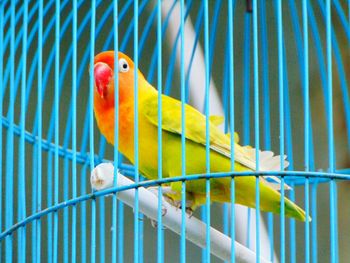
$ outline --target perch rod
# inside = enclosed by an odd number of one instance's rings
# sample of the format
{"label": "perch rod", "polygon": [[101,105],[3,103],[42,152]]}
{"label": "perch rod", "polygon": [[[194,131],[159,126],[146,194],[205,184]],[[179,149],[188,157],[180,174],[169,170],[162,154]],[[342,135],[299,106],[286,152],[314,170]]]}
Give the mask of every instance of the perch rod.
{"label": "perch rod", "polygon": [[[231,239],[227,236],[215,229],[210,227],[211,253],[221,259],[226,261],[230,261],[231,251]],[[114,168],[111,163],[102,163],[94,168],[91,174],[91,183],[93,188],[97,190],[102,190],[113,186],[113,180]],[[186,238],[193,243],[202,248],[205,248],[206,232],[206,224],[195,217],[186,217]],[[150,191],[143,187],[138,188],[139,194],[139,204],[140,212],[153,220],[157,220],[158,203],[157,196]],[[162,203],[166,211],[165,215],[163,217],[163,225],[168,229],[178,234],[181,232],[181,220],[182,214],[181,209],[177,209],[173,206],[164,200]],[[248,263],[255,262],[256,256],[254,252],[237,242],[235,242],[235,256],[236,262],[243,263]],[[134,207],[135,189],[127,190],[118,192],[117,198],[129,206]],[[117,177],[117,186],[120,187],[126,186],[135,183],[118,172]],[[270,262],[262,258],[261,257],[261,262],[263,263]]]}

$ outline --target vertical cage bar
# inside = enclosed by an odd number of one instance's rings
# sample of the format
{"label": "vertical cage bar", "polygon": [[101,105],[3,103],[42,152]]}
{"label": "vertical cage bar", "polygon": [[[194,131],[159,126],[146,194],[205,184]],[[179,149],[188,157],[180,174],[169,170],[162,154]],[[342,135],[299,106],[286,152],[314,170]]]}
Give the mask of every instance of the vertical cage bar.
{"label": "vertical cage bar", "polygon": [[99,225],[99,243],[98,241],[99,247],[99,251],[98,249],[99,255],[99,262],[105,262],[105,199],[103,198],[101,198],[97,201],[99,201],[99,221],[98,219]]}
{"label": "vertical cage bar", "polygon": [[[222,215],[223,219],[222,221],[223,227],[222,225],[223,232],[222,230],[223,234],[224,234],[228,236],[231,235],[231,230],[230,225],[229,225],[231,221],[231,217],[229,213],[230,209],[229,211],[231,205],[227,203],[224,203],[222,206]],[[233,254],[234,252],[234,246],[232,250],[232,242],[231,245],[231,250]],[[225,263],[229,262],[227,261],[225,261]]]}
{"label": "vertical cage bar", "polygon": [[[69,259],[68,260],[69,252],[69,209],[70,208],[66,207],[63,210],[63,254],[63,261],[64,263],[68,263]],[[67,154],[64,158],[64,167],[63,172],[64,176],[63,181],[63,185],[65,186],[63,190],[63,200],[68,200],[69,198],[68,194],[69,186],[69,180],[68,176],[69,172],[69,160]],[[66,130],[65,134],[64,145],[68,145],[69,137],[67,132],[68,126],[68,125],[66,125]]]}
{"label": "vertical cage bar", "polygon": [[244,21],[244,34],[243,39],[244,37],[243,60],[243,84],[242,82],[243,88],[243,102],[244,100],[243,107],[243,144],[248,145],[250,142],[250,103],[250,83],[251,75],[250,71],[251,51],[251,14],[245,12]]}
{"label": "vertical cage bar", "polygon": [[[6,204],[5,205],[6,210],[5,222],[6,228],[12,227],[13,221],[13,173],[14,169],[13,168],[14,148],[13,144],[14,140],[14,110],[15,96],[14,89],[15,59],[15,52],[14,48],[15,40],[15,3],[13,0],[11,3],[10,40],[10,99],[8,115],[9,125],[7,133],[7,143],[6,147],[7,151],[6,158],[6,182],[5,189],[6,193],[5,200]],[[13,236],[12,234],[6,237],[6,262],[12,262]]]}
{"label": "vertical cage bar", "polygon": [[[85,263],[86,259],[86,215],[86,205],[83,201],[83,203],[81,203],[81,207],[80,218],[81,216],[80,225],[80,236],[80,249],[81,247],[80,256],[81,256],[80,261]],[[86,177],[86,171],[88,164],[89,163],[87,163],[83,165],[83,166],[80,173],[82,177],[80,184],[82,190],[81,191],[80,195],[84,195],[85,194],[86,182],[85,175]],[[85,127],[87,127],[88,119],[87,117],[89,112],[87,109],[87,115],[85,120],[84,129],[85,130]],[[86,135],[82,135],[85,137],[86,136],[87,137],[87,131],[83,133],[86,133]]]}
{"label": "vertical cage bar", "polygon": [[[158,0],[157,3],[157,76],[158,98],[158,143],[158,179],[162,179],[162,118],[162,25],[161,0]],[[158,189],[158,205],[157,222],[158,220],[157,229],[157,262],[160,263],[164,262],[164,244],[163,235],[162,210],[162,189],[161,184]]]}
{"label": "vertical cage bar", "polygon": [[[32,152],[32,189],[31,193],[32,201],[31,203],[32,207],[31,212],[33,213],[37,212],[37,177],[38,173],[37,172],[37,163],[38,165],[37,158],[37,152],[36,141],[33,142],[34,146]],[[37,253],[36,252],[36,243],[37,237],[36,224],[36,220],[32,220],[31,233],[32,231],[31,240],[31,248],[32,262],[36,262]],[[32,66],[29,78],[33,78],[31,80],[31,82],[34,77],[35,73],[35,68],[33,67]],[[39,4],[37,1],[34,11],[35,13],[36,8],[37,8]],[[34,135],[34,131],[36,127],[34,127],[33,129],[33,133]],[[34,57],[37,58],[37,52]],[[13,46],[12,44],[11,47]]]}
{"label": "vertical cage bar", "polygon": [[[279,117],[280,139],[280,154],[281,170],[285,169],[284,168],[284,108],[284,81],[283,76],[284,72],[283,55],[283,46],[282,11],[282,4],[281,0],[277,0],[277,22],[278,44],[278,56],[279,94]],[[285,195],[284,190],[284,176],[281,179],[281,184],[280,217],[280,232],[281,262],[285,262],[285,214],[284,199]]]}
{"label": "vertical cage bar", "polygon": [[[228,133],[230,129],[230,125],[231,117],[229,116],[230,112],[229,105],[230,101],[230,97],[226,94],[230,92],[229,79],[229,61],[230,57],[229,50],[229,35],[230,33],[229,28],[230,18],[232,19],[229,14],[230,4],[230,0],[227,0],[228,6],[228,15],[227,30],[226,35],[227,35],[225,43],[225,55],[223,75],[222,88],[223,86],[222,94],[221,98],[223,106],[225,120],[224,121],[225,133]],[[222,207],[223,227],[223,234],[230,236],[231,232],[230,224],[232,219],[229,212],[231,212],[231,205],[233,204],[224,203]],[[231,250],[234,254],[234,245],[232,248],[232,239],[231,242]],[[226,263],[230,261],[225,261]],[[232,189],[231,192],[232,194]]]}
{"label": "vertical cage bar", "polygon": [[[91,0],[91,14],[90,37],[90,65],[89,92],[90,103],[89,112],[89,132],[90,154],[90,170],[92,171],[94,167],[94,155],[95,157],[94,148],[94,117],[93,113],[94,97],[94,67],[91,65],[94,65],[95,40],[95,34],[96,12],[96,0]],[[94,197],[91,201],[91,245],[90,250],[91,263],[96,263],[96,201]]]}
{"label": "vertical cage bar", "polygon": [[[228,73],[229,77],[229,97],[230,125],[230,134],[231,164],[231,171],[234,172],[234,165],[235,161],[234,148],[235,144],[234,139],[234,135],[235,127],[234,122],[235,118],[234,113],[234,40],[234,23],[233,25],[234,10],[236,2],[233,0],[228,0],[228,53],[229,69]],[[235,263],[235,235],[236,237],[235,228],[235,180],[234,176],[231,177],[230,186],[231,193],[230,197],[231,205],[230,203],[231,215],[230,225],[231,245],[231,263]]]}
{"label": "vertical cage bar", "polygon": [[212,23],[211,21],[209,32],[213,32],[208,36],[210,36],[209,43],[209,78],[211,78],[212,74],[212,67],[214,59],[214,51],[216,46],[217,32],[220,15],[220,13],[222,5],[222,0],[217,0],[219,1],[216,1],[213,13],[211,16],[212,18]]}
{"label": "vertical cage bar", "polygon": [[[67,207],[63,209],[63,243],[63,260],[61,260],[65,263],[69,263],[69,210]],[[70,172],[69,168],[70,160],[69,160],[67,155],[64,156],[63,180],[63,185],[65,186],[63,189],[63,200],[68,200],[69,198],[69,186],[70,180],[69,176]],[[66,150],[67,146],[68,147],[70,139],[69,133],[70,131],[71,120],[72,114],[72,108],[71,110],[72,105],[70,103],[70,106],[68,116],[67,123],[65,126],[65,131],[63,144]],[[62,74],[66,74],[66,72],[68,69],[68,62],[67,65],[64,69],[64,71],[62,68]],[[70,47],[69,52],[71,52],[72,49]],[[69,57],[72,55],[70,53]]]}
{"label": "vertical cage bar", "polygon": [[[286,151],[289,158],[290,164],[289,169],[293,171],[293,159],[292,144],[293,146],[292,139],[291,123],[290,104],[289,100],[288,77],[288,71],[286,59],[286,51],[285,47],[283,34],[282,33],[283,53],[283,61],[284,65],[283,72],[284,86],[283,91],[284,89],[284,95],[283,100],[285,128],[284,127],[285,134],[284,136],[287,150]],[[291,218],[289,219],[290,229],[289,227],[291,245],[290,246],[290,262],[296,262],[296,246],[295,219]],[[295,193],[291,190],[289,194],[291,201],[295,201]],[[284,212],[282,215],[285,219],[285,205],[284,208]],[[291,183],[291,187],[293,188],[294,183]],[[285,196],[285,192],[283,192],[283,199]],[[283,181],[283,187],[284,185],[284,179]]]}
{"label": "vertical cage bar", "polygon": [[[318,29],[315,17],[311,3],[308,0],[308,13],[310,25],[312,32],[315,46],[317,51],[319,62],[320,67],[319,69],[322,82],[321,82],[324,89],[326,89],[326,81],[325,76],[327,75],[324,60],[324,53],[321,44],[321,39],[319,35]],[[313,198],[312,207],[312,241],[313,239],[312,246],[312,262],[318,262],[318,236],[317,229],[318,231],[317,220],[317,183],[312,185],[312,200]],[[325,104],[326,112],[329,106],[327,100],[325,100]]]}
{"label": "vertical cage bar", "polygon": [[[271,150],[271,141],[270,118],[270,106],[269,75],[268,44],[268,34],[267,30],[268,28],[266,16],[266,1],[262,0],[260,8],[261,33],[262,64],[265,65],[262,67],[263,101],[264,125],[264,146],[266,150]],[[267,217],[268,231],[268,237],[270,248],[270,261],[273,262],[274,258],[274,218],[272,213],[268,213]]]}
{"label": "vertical cage bar", "polygon": [[311,192],[312,198],[312,204],[311,202],[312,210],[311,208],[312,214],[312,238],[313,242],[311,243],[312,249],[312,261],[313,263],[317,263],[318,261],[318,255],[317,250],[318,252],[317,239],[317,195],[317,183],[313,183],[312,186]]}
{"label": "vertical cage bar", "polygon": [[326,0],[326,40],[327,44],[326,48],[327,56],[327,88],[328,86],[327,93],[327,100],[329,105],[327,115],[328,113],[328,121],[327,125],[329,130],[328,136],[329,152],[329,166],[330,172],[334,172],[335,167],[334,158],[334,142],[333,119],[333,101],[332,94],[333,96],[332,75],[332,45],[331,36],[332,32],[331,21],[331,0]]}
{"label": "vertical cage bar", "polygon": [[[337,203],[338,198],[338,194],[337,185],[335,181],[333,179],[334,183],[334,220],[335,226],[334,230],[335,234],[335,248],[336,262],[339,262],[339,255],[338,250],[339,246],[338,237],[338,212],[337,214],[338,208],[338,201]],[[334,168],[335,170],[337,169],[335,168]]]}
{"label": "vertical cage bar", "polygon": [[[206,126],[206,174],[209,175],[210,173],[210,139],[209,118],[209,111],[210,113],[209,104],[209,95],[210,75],[209,46],[209,13],[208,0],[204,0],[204,45],[205,67],[205,104]],[[210,261],[210,201],[210,179],[206,178],[206,210],[205,208],[206,213],[206,239],[205,258],[205,262],[209,263]]]}
{"label": "vertical cage bar", "polygon": [[[80,224],[80,249],[81,249],[80,253],[81,257],[80,258],[81,262],[86,262],[87,260],[87,245],[86,247],[87,239],[87,220],[87,216],[86,203],[82,203],[81,206],[80,215],[81,219]],[[81,178],[82,178],[81,183],[81,195],[85,195],[86,193],[86,178],[88,165],[87,161],[83,166],[80,172]],[[89,120],[88,116],[89,112],[88,110],[89,106],[88,105],[86,112],[84,124],[84,132],[83,137],[84,145],[82,145],[82,152],[84,148],[85,150],[85,145],[88,138],[88,127],[89,123],[88,120]]]}
{"label": "vertical cage bar", "polygon": [[[206,72],[207,66],[207,41],[207,33],[208,27],[207,29],[208,11],[208,4],[206,0],[203,0],[201,4],[201,8],[203,8],[204,18],[201,22],[204,22],[204,60],[205,74],[204,78],[205,78],[204,90],[205,94],[203,103],[204,107],[205,121],[206,124],[205,129],[205,138],[206,142],[205,147],[206,173],[208,173],[208,166],[210,171],[210,163],[208,163],[209,158],[207,155],[208,144],[207,137],[207,127],[208,129],[207,122],[207,105],[208,107],[207,99],[208,95],[207,94],[207,70]],[[206,222],[206,227],[208,227],[208,223],[210,219],[208,219],[208,207],[207,203],[208,199],[208,189],[210,190],[207,185],[207,179],[205,182],[205,188],[206,200],[205,204],[201,209],[201,220]],[[206,228],[206,244],[202,251],[202,262],[208,262],[208,247],[210,243],[208,245],[207,234],[208,232]],[[186,85],[186,102],[188,102],[188,89]],[[195,34],[199,37],[201,30],[201,26]],[[196,51],[193,49],[193,53]],[[188,73],[189,77],[189,71]]]}
{"label": "vertical cage bar", "polygon": [[236,237],[235,228],[235,217],[236,219],[235,210],[235,179],[236,178],[232,177],[230,183],[231,194],[230,196],[231,206],[230,204],[231,216],[230,225],[231,243],[231,262],[234,263],[235,261],[236,254],[235,247],[235,235]]}
{"label": "vertical cage bar", "polygon": [[[52,178],[53,172],[53,155],[51,151],[49,151],[47,157],[47,175],[49,175],[47,179],[47,207],[51,207],[53,206],[52,197],[52,190],[53,176]],[[47,216],[46,235],[45,240],[47,240],[46,247],[47,245],[46,253],[48,259],[48,263],[52,263],[53,258],[52,251],[53,247],[52,246],[53,237],[52,233],[53,227],[53,223],[52,218],[53,214],[50,212]]]}
{"label": "vertical cage bar", "polygon": [[122,202],[118,202],[118,262],[124,262],[124,205]]}
{"label": "vertical cage bar", "polygon": [[310,194],[309,193],[309,179],[307,176],[305,179],[304,189],[305,188],[304,194],[305,196],[305,214],[306,218],[305,225],[305,262],[310,262],[310,235],[309,216],[310,212],[309,203]]}
{"label": "vertical cage bar", "polygon": [[[22,64],[21,97],[21,110],[20,121],[21,125],[20,138],[19,161],[19,185],[18,196],[19,208],[18,221],[23,220],[26,216],[26,199],[25,176],[25,131],[26,121],[25,116],[26,108],[25,110],[26,92],[26,82],[27,60],[27,45],[28,11],[28,1],[26,0],[24,1],[23,22],[23,27],[22,50]],[[26,248],[26,228],[25,226],[19,229],[18,246],[18,262],[26,262]]]}
{"label": "vertical cage bar", "polygon": [[[134,158],[135,160],[134,165],[135,183],[139,183],[139,142],[138,138],[139,134],[138,119],[138,63],[139,58],[138,49],[138,8],[139,8],[138,4],[138,0],[134,1],[134,18],[133,16],[134,24]],[[139,203],[139,199],[138,190],[136,187],[135,192],[134,219],[134,261],[135,263],[139,262]]]}
{"label": "vertical cage bar", "polygon": [[[144,236],[144,215],[141,213],[139,213],[138,221],[139,223],[139,256],[138,263],[143,263],[144,261],[144,248],[143,244]],[[141,182],[145,179],[144,178],[142,175],[140,178],[140,182]]]}
{"label": "vertical cage bar", "polygon": [[[185,131],[186,133],[185,126],[185,101],[186,97],[185,82],[185,76],[184,53],[184,15],[185,7],[184,0],[180,0],[180,36],[181,40],[180,45],[180,72],[181,106],[181,132],[182,130],[181,139],[181,174],[183,177],[186,176],[186,147],[185,140],[186,142]],[[185,263],[186,261],[186,218],[185,214],[186,200],[186,181],[182,181],[181,195],[182,217],[181,231],[180,244],[180,262]]]}
{"label": "vertical cage bar", "polygon": [[[99,258],[98,262],[104,262],[105,260],[105,199],[103,198],[99,198],[98,200],[99,206],[98,204],[99,209],[99,213],[98,224],[99,228],[98,233],[99,231],[98,250]],[[100,141],[98,155],[101,159],[104,155],[106,145],[106,141],[103,137]],[[97,29],[97,36],[99,33],[99,24],[98,22]]]}
{"label": "vertical cage bar", "polygon": [[[118,242],[117,243],[118,252],[117,259],[118,257],[118,262],[124,262],[124,204],[121,202],[117,202],[117,213],[118,211],[117,217],[118,215],[117,222],[117,238]],[[115,8],[113,9],[117,11],[117,14],[114,21],[114,26],[118,26],[117,22],[118,23],[119,19],[122,19],[124,13],[122,8],[122,13],[119,18],[118,7],[118,6],[113,7]],[[119,35],[117,31],[114,36],[118,36],[118,39],[115,39],[114,43],[116,44],[115,49],[115,50],[119,51]],[[122,158],[118,155],[118,166],[120,166],[122,162]],[[117,5],[118,1],[116,1],[115,5]],[[116,88],[119,89],[119,86]],[[119,97],[119,93],[117,93],[118,95]],[[119,124],[119,120],[117,123]],[[117,183],[115,180],[115,184]],[[129,3],[131,4],[130,0]],[[116,107],[119,107],[119,103],[118,106]],[[119,118],[118,114],[117,117]],[[119,85],[119,81],[118,84]]]}
{"label": "vertical cage bar", "polygon": [[[206,205],[205,205],[201,207],[200,212],[200,217],[203,222],[206,222],[207,218],[206,220],[207,213],[206,215]],[[201,260],[202,258],[201,262],[204,263],[205,263],[206,259],[206,245],[205,247],[201,249]],[[202,2],[204,2],[203,0]],[[205,186],[206,188],[206,185]]]}
{"label": "vertical cage bar", "polygon": [[[335,170],[334,155],[334,142],[333,119],[333,102],[332,69],[332,47],[331,36],[332,32],[331,23],[331,0],[326,0],[326,43],[327,65],[327,94],[328,110],[327,114],[328,118],[327,121],[328,135],[329,155],[329,170],[332,174]],[[336,262],[337,257],[336,252],[336,241],[335,224],[338,222],[335,222],[335,197],[334,199],[335,191],[335,182],[333,178],[330,182],[330,234],[331,256],[331,262]]]}
{"label": "vertical cage bar", "polygon": [[[72,46],[73,50],[72,59],[72,199],[76,198],[77,194],[77,176],[76,171],[77,167],[76,162],[77,162],[76,157],[77,147],[76,143],[77,123],[77,0],[73,0],[73,13],[72,36]],[[72,207],[72,230],[71,241],[71,258],[72,262],[76,262],[76,207],[74,204]]]}
{"label": "vertical cage bar", "polygon": [[[260,129],[259,120],[259,79],[258,48],[258,30],[257,15],[258,9],[257,0],[253,0],[253,45],[254,67],[254,119],[255,127],[254,125],[255,137],[256,159],[256,171],[259,171],[260,167],[259,153],[260,143],[260,136],[259,127]],[[256,175],[255,195],[256,193],[256,262],[260,262],[260,184],[260,178]]]}
{"label": "vertical cage bar", "polygon": [[[181,263],[185,263],[186,261],[186,219],[185,209],[182,209],[182,223],[181,228],[180,247],[180,261]],[[182,199],[181,200],[181,206],[184,207],[186,206],[186,182],[184,181],[182,182],[181,195]]]}
{"label": "vertical cage bar", "polygon": [[[221,98],[223,106],[224,114],[225,114],[224,129],[225,127],[224,132],[228,134],[230,127],[229,120],[230,122],[229,112],[230,114],[229,107],[229,102],[230,104],[229,98],[230,97],[226,95],[229,93],[229,38],[230,37],[226,37],[225,46],[225,52],[224,67],[222,73],[222,93]],[[229,32],[229,21],[228,19],[226,30],[226,35],[228,36]],[[228,5],[229,4],[229,0],[227,0]],[[229,8],[228,6],[227,11]]]}
{"label": "vertical cage bar", "polygon": [[263,94],[264,119],[264,146],[268,151],[271,147],[271,140],[270,135],[271,137],[270,105],[270,101],[269,78],[269,61],[268,56],[269,52],[268,39],[268,33],[267,29],[268,29],[266,14],[266,0],[262,0],[260,10],[261,31],[262,59],[262,63],[265,67],[262,67]]}
{"label": "vertical cage bar", "polygon": [[[55,113],[55,136],[54,141],[55,145],[54,154],[54,205],[57,205],[59,201],[59,140],[59,87],[60,65],[60,0],[55,0],[55,17],[56,21],[55,26],[55,71],[54,82],[55,80],[54,89],[55,97],[54,101]],[[58,225],[59,221],[58,216],[58,211],[54,211],[54,216],[53,242],[53,263],[58,263]]]}
{"label": "vertical cage bar", "polygon": [[[246,145],[250,144],[250,81],[251,75],[250,71],[251,51],[251,14],[246,11],[244,18],[244,37],[243,60],[243,102],[244,100],[243,107],[243,144]],[[247,207],[247,223],[246,246],[250,248],[250,233],[251,229],[250,225],[251,219],[250,221],[251,209]]]}
{"label": "vertical cage bar", "polygon": [[337,247],[337,243],[336,236],[337,238],[336,228],[335,224],[337,223],[336,218],[335,212],[336,206],[336,184],[333,178],[330,182],[330,222],[331,240],[330,238],[331,246],[331,262],[338,262]]}
{"label": "vertical cage bar", "polygon": [[[33,215],[36,211],[36,201],[37,197],[36,193],[37,187],[37,172],[36,174],[37,168],[37,160],[36,162],[37,156],[37,147],[34,145],[32,152],[32,157],[33,155],[32,162],[33,162],[32,169],[32,177],[33,175],[32,182],[32,191],[31,195],[32,199],[32,213]],[[36,262],[36,256],[37,258],[36,249],[36,238],[37,234],[36,227],[36,220],[33,220],[32,223],[31,250],[32,258],[32,262]]]}
{"label": "vertical cage bar", "polygon": [[[114,99],[115,103],[114,116],[114,160],[114,173],[113,178],[114,176],[113,186],[116,187],[117,185],[117,175],[119,159],[118,149],[119,143],[119,137],[118,139],[119,129],[119,86],[118,53],[119,46],[118,45],[119,38],[118,29],[118,0],[113,0],[113,20],[114,42]],[[112,201],[112,243],[111,252],[112,250],[111,259],[111,263],[117,263],[117,222],[118,212],[117,207],[118,203],[117,198],[117,194],[113,194]]]}
{"label": "vertical cage bar", "polygon": [[[303,31],[304,53],[304,84],[303,82],[304,88],[304,159],[304,168],[306,172],[310,171],[309,162],[310,151],[309,148],[310,144],[309,140],[310,136],[310,129],[309,125],[310,123],[310,119],[309,112],[310,114],[309,95],[309,56],[308,49],[309,51],[308,36],[308,25],[307,4],[306,0],[303,0],[302,3]],[[310,262],[310,247],[309,245],[310,241],[309,216],[309,180],[306,176],[304,185],[305,191],[305,211],[306,215],[305,228],[305,262]]]}
{"label": "vertical cage bar", "polygon": [[[4,27],[4,2],[0,3],[0,116],[3,116],[3,98],[4,92],[3,77],[3,68],[4,46],[3,39]],[[3,185],[3,130],[4,129],[0,128],[0,198],[0,231],[2,231],[3,203],[2,205],[3,195],[3,189],[2,191]],[[2,255],[2,247],[4,246],[1,244],[5,242],[0,242],[0,252]],[[7,257],[6,253],[4,257]]]}
{"label": "vertical cage bar", "polygon": [[[37,188],[37,211],[41,211],[42,193],[42,122],[43,124],[42,117],[42,106],[43,102],[42,99],[43,95],[42,76],[43,45],[43,0],[39,0],[39,14],[38,18],[39,22],[38,37],[38,92],[37,96],[38,108],[38,142],[37,146],[38,150],[37,155],[38,153],[38,164],[37,169],[38,167]],[[41,262],[41,219],[37,219],[37,238],[36,242],[37,248],[36,246],[37,252],[37,262]]]}
{"label": "vertical cage bar", "polygon": [[[105,260],[105,200],[104,198],[100,198],[98,199],[99,205],[99,220],[98,218],[99,226],[99,240],[98,245],[99,243],[99,250],[98,248],[99,254],[99,262],[104,262]],[[102,154],[99,154],[99,156],[102,156]]]}

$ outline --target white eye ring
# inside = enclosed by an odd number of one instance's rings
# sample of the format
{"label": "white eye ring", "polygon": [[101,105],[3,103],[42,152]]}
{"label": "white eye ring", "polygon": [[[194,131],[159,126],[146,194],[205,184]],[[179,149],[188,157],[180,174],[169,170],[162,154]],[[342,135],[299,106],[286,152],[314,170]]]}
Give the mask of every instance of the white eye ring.
{"label": "white eye ring", "polygon": [[129,66],[127,62],[124,58],[120,58],[122,59],[119,59],[119,69],[118,67],[119,72],[128,72],[129,70]]}

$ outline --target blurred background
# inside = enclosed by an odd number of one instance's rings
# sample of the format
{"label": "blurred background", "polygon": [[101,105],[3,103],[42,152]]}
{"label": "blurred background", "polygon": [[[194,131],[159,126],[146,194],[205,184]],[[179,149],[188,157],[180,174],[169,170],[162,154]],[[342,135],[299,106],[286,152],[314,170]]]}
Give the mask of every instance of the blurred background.
{"label": "blurred background", "polygon": [[[6,196],[13,195],[14,223],[23,219],[24,211],[27,216],[37,212],[37,180],[38,170],[42,170],[42,209],[53,205],[54,122],[55,26],[55,1],[44,1],[43,44],[43,112],[38,112],[37,88],[38,82],[38,1],[28,1],[28,24],[23,23],[23,1],[15,1],[14,19],[16,26],[11,28],[11,1],[1,1],[1,12],[3,39],[1,44],[3,69],[1,76],[2,108],[1,190],[1,210],[7,207]],[[72,170],[71,145],[72,132],[77,133],[77,196],[91,192],[89,180],[89,78],[88,67],[91,44],[91,1],[78,1],[77,104],[77,131],[72,131],[72,24],[72,2],[67,0],[60,3],[60,54],[59,141],[60,149],[59,170],[59,202],[72,198]],[[226,120],[223,129],[227,130],[229,102],[228,75],[234,73],[234,85],[235,129],[240,134],[241,144],[254,146],[253,34],[252,13],[248,11],[246,1],[234,1],[234,72],[228,72],[228,28],[227,1],[209,1],[209,45],[211,81],[210,111],[216,114],[224,114]],[[304,171],[304,96],[303,79],[305,75],[303,64],[302,11],[301,1],[282,1],[284,70],[284,104],[285,150],[290,162],[290,170]],[[312,171],[329,171],[329,153],[327,119],[327,81],[325,3],[321,0],[308,1],[310,117],[311,122],[310,167]],[[350,43],[350,2],[334,0],[332,4],[333,127],[335,143],[335,166],[338,173],[350,174],[350,105],[349,101]],[[260,131],[261,149],[271,149],[278,154],[280,148],[279,115],[279,88],[276,1],[258,1]],[[189,103],[204,111],[204,75],[199,75],[204,66],[200,58],[204,56],[204,27],[203,2],[187,0],[185,4],[185,49],[186,59],[190,62],[186,67],[186,97]],[[180,99],[179,38],[179,1],[162,1],[163,66],[162,70],[163,92]],[[327,178],[310,179],[310,202],[313,218],[310,248],[314,248],[317,253],[311,255],[312,262],[330,262],[330,188]],[[139,0],[139,68],[153,86],[157,86],[156,1]],[[337,181],[337,218],[339,262],[346,262],[349,257],[350,231],[348,222],[350,218],[348,181]],[[111,254],[111,197],[97,198],[97,233],[96,262],[109,262]],[[105,1],[96,1],[96,16],[95,53],[113,49],[113,3]],[[23,64],[23,29],[26,25],[28,29],[25,93],[26,102],[25,117],[26,142],[25,147],[25,206],[19,204],[22,191],[19,187],[20,138],[19,131],[22,124],[20,117],[24,109],[20,107]],[[90,255],[91,201],[77,203],[77,262],[91,261],[81,250]],[[133,36],[134,24],[133,1],[118,1],[119,17],[118,29],[120,50],[133,57]],[[123,240],[118,239],[118,256],[131,263],[133,255],[133,210],[120,203],[118,207],[118,231],[123,233]],[[305,255],[304,224],[286,219],[286,262],[302,262]],[[149,220],[140,215],[141,237],[140,262],[156,262],[157,229],[152,227]],[[71,208],[65,208],[59,211],[59,262],[70,259],[71,247]],[[44,262],[52,257],[52,213],[42,218],[42,245],[41,258]],[[165,229],[164,245],[165,262],[179,262],[180,245],[179,236]],[[279,217],[263,214],[267,231],[272,234],[275,256],[274,261],[278,262],[280,255],[280,228]],[[113,147],[107,144],[94,123],[96,164],[104,160],[113,160]],[[243,245],[254,246],[254,241],[249,229],[254,216],[244,209],[244,215],[238,215],[248,220],[244,226],[237,223],[238,239]],[[212,215],[211,223],[220,231],[225,231],[224,223],[230,212],[223,205],[213,204]],[[305,207],[304,190],[304,180],[295,178],[288,181],[295,189],[286,194],[296,201],[301,207]],[[35,240],[32,235],[34,225],[30,222],[26,228],[27,238],[26,247],[27,261],[34,261]],[[187,241],[187,258],[189,262],[201,262],[201,249]],[[38,117],[42,113],[43,150],[38,152]],[[6,182],[12,167],[13,171],[13,192],[6,188]],[[14,233],[14,259],[17,259],[17,241],[18,233]],[[14,138],[8,133],[13,110]],[[1,231],[6,230],[4,211],[1,215]],[[14,89],[15,99],[11,104],[10,89]],[[42,155],[42,168],[38,167],[38,154]],[[11,52],[14,52],[14,67],[11,69]],[[132,170],[125,160],[122,169]],[[1,244],[1,257],[4,262],[4,245]],[[270,258],[270,250],[261,252]],[[222,262],[213,256],[212,262]],[[202,216],[198,209],[194,216]]]}

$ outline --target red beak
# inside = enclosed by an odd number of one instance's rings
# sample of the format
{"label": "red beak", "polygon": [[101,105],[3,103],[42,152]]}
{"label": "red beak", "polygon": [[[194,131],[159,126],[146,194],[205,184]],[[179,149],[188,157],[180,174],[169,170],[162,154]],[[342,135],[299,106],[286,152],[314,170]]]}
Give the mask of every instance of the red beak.
{"label": "red beak", "polygon": [[108,85],[113,76],[113,70],[106,64],[102,62],[99,62],[94,65],[94,72],[95,84],[97,91],[101,97],[102,98],[104,98],[105,97],[107,93]]}

